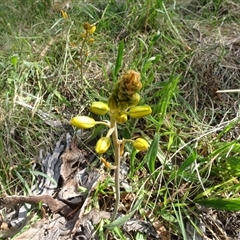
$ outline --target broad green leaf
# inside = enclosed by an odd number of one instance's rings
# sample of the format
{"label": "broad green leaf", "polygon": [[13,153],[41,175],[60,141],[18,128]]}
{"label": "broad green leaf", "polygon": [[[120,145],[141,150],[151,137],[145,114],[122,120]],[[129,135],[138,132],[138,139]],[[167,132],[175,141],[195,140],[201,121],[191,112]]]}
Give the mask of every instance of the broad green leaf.
{"label": "broad green leaf", "polygon": [[147,152],[146,156],[149,169],[152,174],[155,170],[155,163],[157,156],[158,148],[160,137],[160,133],[155,133],[155,135],[148,151]]}
{"label": "broad green leaf", "polygon": [[115,68],[114,73],[114,74],[116,77],[119,72],[121,68],[122,64],[123,56],[124,46],[124,42],[123,40],[119,43],[118,52]]}
{"label": "broad green leaf", "polygon": [[197,155],[196,151],[193,151],[189,157],[181,164],[178,170],[178,175],[179,175],[185,170],[196,160],[197,156]]}
{"label": "broad green leaf", "polygon": [[213,208],[218,210],[235,211],[240,211],[240,198],[225,199],[219,198],[213,198],[209,199],[205,199],[194,201],[197,203],[206,207]]}

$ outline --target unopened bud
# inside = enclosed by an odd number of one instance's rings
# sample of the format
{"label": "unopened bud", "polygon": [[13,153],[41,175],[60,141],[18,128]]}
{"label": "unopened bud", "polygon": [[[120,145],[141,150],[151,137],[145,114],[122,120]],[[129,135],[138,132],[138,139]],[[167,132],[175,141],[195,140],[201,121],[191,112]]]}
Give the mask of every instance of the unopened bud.
{"label": "unopened bud", "polygon": [[135,93],[129,102],[129,107],[131,107],[135,106],[139,103],[140,99],[140,95],[137,93]]}
{"label": "unopened bud", "polygon": [[102,115],[106,114],[109,110],[109,109],[108,105],[102,102],[93,102],[90,108],[91,112],[92,112],[98,115]]}
{"label": "unopened bud", "polygon": [[133,147],[138,150],[143,151],[147,150],[149,148],[149,144],[148,143],[145,139],[141,138],[137,138],[137,139],[133,141]]}
{"label": "unopened bud", "polygon": [[110,147],[111,141],[109,137],[103,137],[99,139],[95,147],[95,149],[96,153],[101,154],[105,153],[108,149]]}
{"label": "unopened bud", "polygon": [[94,119],[87,116],[77,116],[73,118],[72,118],[70,122],[72,126],[79,128],[86,129],[94,127],[96,123]]}
{"label": "unopened bud", "polygon": [[88,34],[93,34],[95,32],[96,28],[96,26],[92,25],[87,22],[86,21],[83,25],[83,27],[86,31]]}
{"label": "unopened bud", "polygon": [[126,122],[128,118],[127,116],[128,115],[124,113],[122,114],[118,117],[116,119],[117,123],[122,124]]}
{"label": "unopened bud", "polygon": [[115,111],[118,110],[118,102],[117,102],[115,97],[114,96],[110,96],[108,100],[108,107],[109,107],[111,111]]}
{"label": "unopened bud", "polygon": [[151,107],[146,105],[147,106],[139,106],[131,107],[127,113],[131,118],[141,118],[151,114],[152,112],[152,111]]}

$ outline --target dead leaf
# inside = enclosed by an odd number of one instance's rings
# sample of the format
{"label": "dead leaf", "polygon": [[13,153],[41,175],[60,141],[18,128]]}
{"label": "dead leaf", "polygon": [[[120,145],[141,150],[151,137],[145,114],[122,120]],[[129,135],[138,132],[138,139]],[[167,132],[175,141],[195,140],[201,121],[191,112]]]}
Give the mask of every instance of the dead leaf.
{"label": "dead leaf", "polygon": [[76,170],[78,166],[75,166],[77,162],[80,164],[86,162],[86,159],[84,153],[79,149],[78,148],[76,144],[76,140],[77,139],[73,138],[69,147],[67,146],[64,152],[61,157],[62,161],[62,163],[60,171],[62,177],[65,182],[72,174]]}

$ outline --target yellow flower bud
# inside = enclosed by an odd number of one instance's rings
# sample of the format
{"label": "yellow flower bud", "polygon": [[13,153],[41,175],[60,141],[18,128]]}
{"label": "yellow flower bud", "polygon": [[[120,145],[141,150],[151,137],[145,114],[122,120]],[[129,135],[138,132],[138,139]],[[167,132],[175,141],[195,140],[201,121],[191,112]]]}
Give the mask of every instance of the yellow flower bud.
{"label": "yellow flower bud", "polygon": [[95,149],[96,153],[101,154],[105,153],[108,149],[110,146],[111,142],[110,137],[103,137],[99,139],[95,147]]}
{"label": "yellow flower bud", "polygon": [[66,13],[63,9],[62,11],[61,9],[62,17],[66,20],[69,18],[67,12]]}
{"label": "yellow flower bud", "polygon": [[90,34],[93,34],[96,30],[96,26],[92,26],[91,28],[86,31]]}
{"label": "yellow flower bud", "polygon": [[118,121],[117,122],[117,123],[122,124],[126,122],[128,118],[127,115],[128,114],[123,113],[125,114],[122,114],[114,120]]}
{"label": "yellow flower bud", "polygon": [[88,34],[93,34],[96,30],[96,26],[92,25],[87,22],[86,21],[83,25],[83,27],[86,31]]}
{"label": "yellow flower bud", "polygon": [[70,122],[72,126],[79,128],[86,129],[94,127],[96,123],[94,119],[87,116],[77,116],[73,118],[72,118]]}
{"label": "yellow flower bud", "polygon": [[108,105],[102,102],[93,102],[90,108],[91,112],[92,112],[98,115],[102,115],[106,114],[109,110],[109,109]]}
{"label": "yellow flower bud", "polygon": [[137,138],[137,139],[133,141],[133,147],[138,150],[143,151],[147,150],[149,148],[149,144],[148,143],[145,139],[141,138]]}
{"label": "yellow flower bud", "polygon": [[135,93],[131,98],[131,100],[129,102],[129,107],[131,107],[135,106],[139,103],[140,99],[140,95],[137,93]]}
{"label": "yellow flower bud", "polygon": [[108,105],[111,111],[115,111],[118,110],[118,102],[117,102],[115,97],[114,96],[110,96],[108,100]]}
{"label": "yellow flower bud", "polygon": [[151,114],[152,112],[152,111],[151,107],[146,105],[147,106],[139,106],[131,107],[127,113],[131,118],[141,118]]}

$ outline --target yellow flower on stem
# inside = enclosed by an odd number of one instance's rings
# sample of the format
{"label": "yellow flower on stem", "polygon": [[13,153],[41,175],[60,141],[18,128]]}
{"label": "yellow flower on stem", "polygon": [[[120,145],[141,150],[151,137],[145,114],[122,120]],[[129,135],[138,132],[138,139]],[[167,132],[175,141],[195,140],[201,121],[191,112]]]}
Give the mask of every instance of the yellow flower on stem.
{"label": "yellow flower on stem", "polygon": [[127,113],[131,118],[141,118],[151,114],[152,112],[152,110],[150,106],[146,105],[147,106],[139,106],[131,107]]}
{"label": "yellow flower on stem", "polygon": [[125,123],[128,119],[127,114],[123,113],[122,112],[120,116],[116,118],[116,122],[120,124],[121,124]]}
{"label": "yellow flower on stem", "polygon": [[96,26],[92,25],[87,22],[86,21],[83,25],[84,30],[89,34],[93,34],[96,30]]}
{"label": "yellow flower on stem", "polygon": [[77,116],[73,118],[72,118],[70,122],[72,126],[83,129],[86,129],[91,128],[95,126],[96,122],[94,119],[87,116]]}
{"label": "yellow flower on stem", "polygon": [[141,138],[137,138],[137,139],[132,142],[134,143],[132,143],[134,148],[138,150],[143,151],[147,150],[149,148],[149,144],[148,143],[145,139]]}
{"label": "yellow flower on stem", "polygon": [[67,12],[66,13],[63,9],[62,11],[61,9],[62,17],[66,20],[69,18]]}
{"label": "yellow flower on stem", "polygon": [[93,102],[90,108],[91,112],[92,112],[98,115],[102,115],[106,114],[109,110],[109,109],[108,105],[102,102]]}
{"label": "yellow flower on stem", "polygon": [[101,154],[105,153],[108,149],[110,146],[111,142],[110,137],[103,137],[99,139],[96,144],[95,149],[96,153]]}

